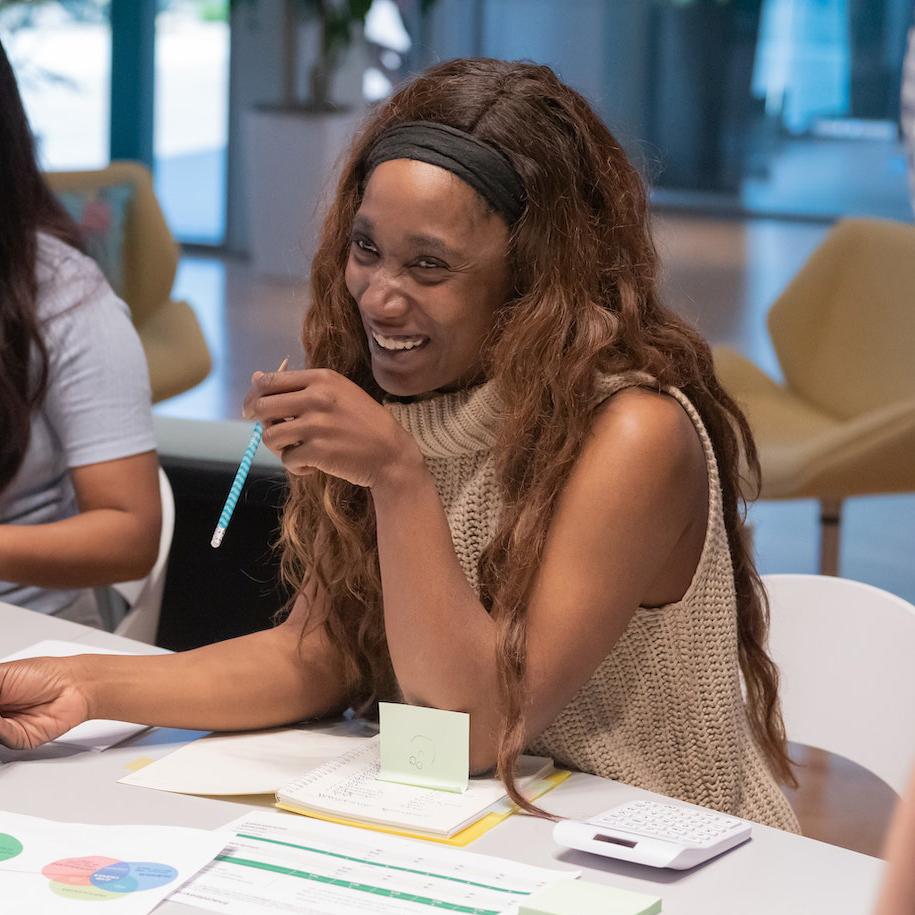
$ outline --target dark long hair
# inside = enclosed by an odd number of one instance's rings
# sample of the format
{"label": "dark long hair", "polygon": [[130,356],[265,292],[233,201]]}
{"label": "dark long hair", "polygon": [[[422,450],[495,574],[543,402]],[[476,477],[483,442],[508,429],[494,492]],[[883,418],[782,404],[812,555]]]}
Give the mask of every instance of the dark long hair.
{"label": "dark long hair", "polygon": [[19,469],[29,442],[32,412],[43,400],[47,385],[48,357],[35,311],[37,291],[36,268],[38,230],[46,231],[75,247],[80,246],[78,229],[49,190],[38,168],[33,138],[9,60],[0,42],[0,492],[6,487]]}
{"label": "dark long hair", "polygon": [[[645,371],[661,385],[679,387],[697,408],[709,432],[720,471],[724,515],[736,584],[739,661],[746,685],[748,721],[774,773],[791,779],[777,689],[778,673],[765,648],[769,612],[744,534],[739,465],[740,446],[758,483],[759,467],[747,420],[716,379],[708,343],[658,299],[658,266],[643,183],[615,138],[579,94],[562,83],[547,66],[485,59],[446,61],[417,77],[374,114],[354,142],[344,166],[311,271],[312,297],[302,337],[311,365],[335,369],[378,397],[358,312],[344,279],[352,223],[363,193],[366,156],[383,130],[402,121],[431,120],[469,132],[505,153],[521,177],[529,203],[511,233],[509,254],[516,290],[497,314],[496,331],[485,355],[486,376],[497,381],[506,409],[496,453],[498,482],[505,507],[496,534],[480,559],[481,597],[499,626],[498,659],[502,720],[497,769],[515,801],[530,809],[513,788],[512,768],[525,743],[526,605],[542,554],[554,505],[591,427],[599,400],[594,387],[597,375]],[[318,473],[292,479],[283,528],[283,571],[296,592],[317,580],[331,599],[325,629],[346,660],[353,698],[369,701],[382,694],[392,677],[385,639],[374,515],[368,492],[332,476]]]}

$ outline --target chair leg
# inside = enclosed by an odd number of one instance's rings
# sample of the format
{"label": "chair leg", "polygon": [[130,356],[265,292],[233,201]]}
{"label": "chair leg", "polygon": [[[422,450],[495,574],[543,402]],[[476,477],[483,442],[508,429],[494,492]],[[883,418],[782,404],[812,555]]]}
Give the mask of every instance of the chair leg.
{"label": "chair leg", "polygon": [[842,499],[822,499],[820,503],[820,567],[818,572],[822,575],[837,576],[839,572],[839,561]]}

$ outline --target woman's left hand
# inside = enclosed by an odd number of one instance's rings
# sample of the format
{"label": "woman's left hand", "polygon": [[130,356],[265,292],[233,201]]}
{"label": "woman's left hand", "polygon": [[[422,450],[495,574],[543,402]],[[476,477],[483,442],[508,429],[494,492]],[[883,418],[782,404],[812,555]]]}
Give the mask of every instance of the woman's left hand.
{"label": "woman's left hand", "polygon": [[316,469],[364,487],[374,488],[402,470],[422,467],[422,457],[413,438],[388,411],[358,386],[337,372],[327,369],[302,370],[255,374],[244,404],[243,416],[260,421],[264,428],[263,444],[280,457],[290,474],[302,475]]}

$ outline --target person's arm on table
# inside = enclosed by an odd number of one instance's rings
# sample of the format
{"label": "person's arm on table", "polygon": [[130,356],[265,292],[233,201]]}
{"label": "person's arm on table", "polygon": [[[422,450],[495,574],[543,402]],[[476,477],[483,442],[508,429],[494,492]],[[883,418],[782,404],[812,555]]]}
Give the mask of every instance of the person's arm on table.
{"label": "person's arm on table", "polygon": [[17,748],[37,746],[89,718],[115,719],[160,726],[212,730],[246,730],[282,725],[339,711],[346,707],[341,664],[321,625],[310,624],[303,638],[302,628],[309,606],[301,596],[288,619],[277,627],[183,653],[152,656],[83,655],[70,658],[44,658],[0,664],[0,743]]}
{"label": "person's arm on table", "polygon": [[63,520],[41,524],[0,524],[0,579],[49,588],[89,587],[142,578],[151,570],[157,556],[161,522],[158,463],[155,451],[78,467],[70,471],[80,513]]}
{"label": "person's arm on table", "polygon": [[[527,730],[531,740],[547,727],[609,652],[640,603],[663,603],[679,599],[692,579],[706,528],[707,481],[704,454],[688,416],[673,399],[642,391],[618,394],[603,408],[558,501],[528,608]],[[265,424],[264,444],[281,455],[291,473],[305,473],[314,467],[370,489],[374,500],[387,641],[397,679],[407,702],[470,713],[472,770],[485,771],[494,765],[501,714],[498,706],[497,627],[467,581],[456,556],[443,506],[414,441],[387,411],[342,376],[323,370],[257,376],[245,410]]]}
{"label": "person's arm on table", "polygon": [[[688,557],[678,585],[655,601],[651,596],[663,574],[680,560],[673,553],[695,523],[705,530],[705,469],[701,447],[685,413],[673,400],[642,392],[620,394],[601,412],[558,501],[540,566],[527,604],[527,734],[531,741],[552,722],[610,651],[641,602],[663,603],[680,598],[690,580],[699,554]],[[456,559],[447,522],[430,477],[403,466],[373,489],[385,604],[386,631],[394,667],[405,696],[412,702],[471,713],[471,767],[477,772],[494,765],[500,718],[496,657],[496,625],[471,590]]]}

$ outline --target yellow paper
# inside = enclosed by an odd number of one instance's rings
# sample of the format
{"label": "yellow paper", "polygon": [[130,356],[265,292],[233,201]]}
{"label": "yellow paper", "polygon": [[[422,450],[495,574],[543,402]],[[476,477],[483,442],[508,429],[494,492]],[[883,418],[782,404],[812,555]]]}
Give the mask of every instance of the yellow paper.
{"label": "yellow paper", "polygon": [[[328,822],[411,838],[415,838],[447,845],[463,847],[471,843],[496,826],[518,809],[514,807],[508,809],[491,812],[451,837],[437,836],[406,831],[380,825],[336,817],[298,808],[292,805],[276,802],[275,807],[291,812]],[[571,772],[564,770],[557,770],[530,787],[530,800],[536,800],[570,777]]]}

